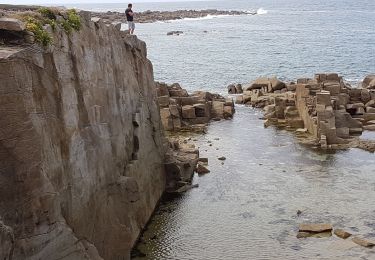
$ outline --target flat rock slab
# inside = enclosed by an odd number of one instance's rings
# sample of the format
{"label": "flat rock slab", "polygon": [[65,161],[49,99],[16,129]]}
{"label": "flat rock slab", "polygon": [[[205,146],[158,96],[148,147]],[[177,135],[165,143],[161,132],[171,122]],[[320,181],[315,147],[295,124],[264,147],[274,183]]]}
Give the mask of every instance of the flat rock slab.
{"label": "flat rock slab", "polygon": [[334,232],[335,235],[341,238],[345,239],[351,236],[352,234],[341,229],[335,229]]}
{"label": "flat rock slab", "polygon": [[352,241],[357,244],[361,246],[371,248],[375,246],[375,242],[373,241],[369,241],[369,240],[357,237],[353,237],[355,238],[352,238]]}
{"label": "flat rock slab", "polygon": [[331,224],[317,224],[308,223],[304,224],[300,224],[299,227],[299,232],[308,232],[319,233],[323,232],[332,231],[332,229],[333,229]]}
{"label": "flat rock slab", "polygon": [[25,24],[19,20],[18,19],[10,18],[0,18],[0,28],[1,30],[14,31],[21,31],[25,30]]}

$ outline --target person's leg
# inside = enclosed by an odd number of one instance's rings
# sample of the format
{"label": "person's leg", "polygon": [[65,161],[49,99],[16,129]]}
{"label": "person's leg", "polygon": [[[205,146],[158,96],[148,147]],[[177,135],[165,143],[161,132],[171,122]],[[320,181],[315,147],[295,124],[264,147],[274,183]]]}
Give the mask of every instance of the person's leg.
{"label": "person's leg", "polygon": [[129,20],[128,22],[128,29],[130,34],[132,34],[132,24]]}
{"label": "person's leg", "polygon": [[135,23],[133,21],[132,23],[132,27],[131,34],[134,34],[135,27]]}

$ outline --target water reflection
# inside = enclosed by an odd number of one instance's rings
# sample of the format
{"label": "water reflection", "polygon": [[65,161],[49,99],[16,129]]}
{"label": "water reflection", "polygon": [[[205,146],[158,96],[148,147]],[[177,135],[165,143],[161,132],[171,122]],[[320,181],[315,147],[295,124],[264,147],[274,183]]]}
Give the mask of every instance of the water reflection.
{"label": "water reflection", "polygon": [[[258,110],[238,106],[234,120],[214,123],[209,127],[208,134],[197,137],[202,157],[208,157],[211,173],[202,177],[196,176],[194,180],[200,187],[177,198],[162,203],[138,246],[141,251],[147,254],[147,259],[337,259],[375,259],[374,251],[351,245],[337,237],[296,239],[297,224],[304,222],[327,222],[354,233],[372,237],[375,233],[375,221],[374,217],[375,173],[373,167],[373,154],[356,149],[352,149],[333,153],[323,153],[298,144],[293,133],[273,128],[264,129],[262,121],[258,119],[261,115]],[[216,158],[224,156],[228,159],[223,163]],[[302,212],[299,216],[297,210]]]}

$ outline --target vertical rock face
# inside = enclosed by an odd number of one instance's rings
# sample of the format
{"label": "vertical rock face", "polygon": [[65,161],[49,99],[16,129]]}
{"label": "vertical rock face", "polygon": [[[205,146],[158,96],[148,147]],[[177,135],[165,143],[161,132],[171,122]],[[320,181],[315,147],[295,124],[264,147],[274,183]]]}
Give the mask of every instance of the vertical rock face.
{"label": "vertical rock face", "polygon": [[91,22],[86,14],[80,31],[68,35],[58,27],[54,35],[54,44],[47,51],[34,47],[0,47],[0,259],[128,259],[130,250],[139,233],[149,218],[164,189],[165,183],[163,139],[154,83],[152,65],[146,57],[146,46],[134,36],[123,35],[112,26]]}

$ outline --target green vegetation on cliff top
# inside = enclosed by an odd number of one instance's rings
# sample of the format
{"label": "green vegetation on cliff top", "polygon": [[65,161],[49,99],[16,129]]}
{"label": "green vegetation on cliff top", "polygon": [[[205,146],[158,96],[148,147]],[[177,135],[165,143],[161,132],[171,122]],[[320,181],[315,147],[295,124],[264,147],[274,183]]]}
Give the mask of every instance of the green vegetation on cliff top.
{"label": "green vegetation on cliff top", "polygon": [[53,42],[53,38],[46,28],[49,25],[54,32],[56,30],[57,26],[61,26],[69,35],[73,30],[78,31],[81,27],[81,20],[75,9],[64,10],[60,10],[56,8],[51,8],[41,7],[37,11],[29,12],[25,12],[17,15],[17,19],[18,18],[26,23],[26,30],[33,33],[35,38],[35,41],[39,43],[44,46],[48,46]]}

